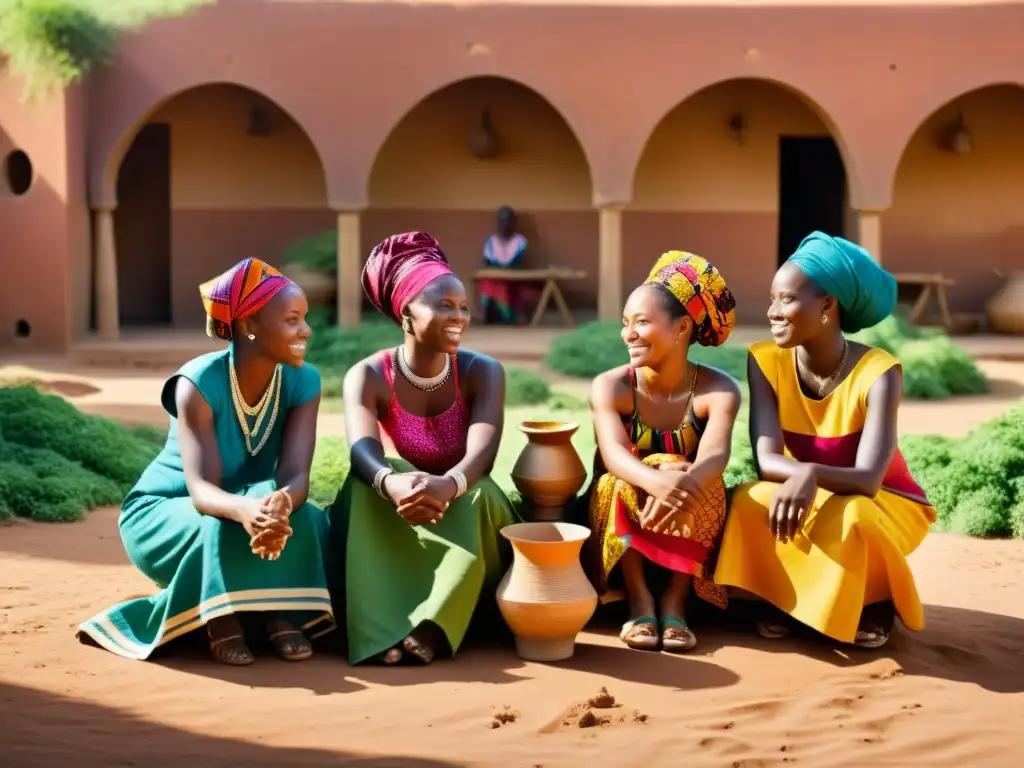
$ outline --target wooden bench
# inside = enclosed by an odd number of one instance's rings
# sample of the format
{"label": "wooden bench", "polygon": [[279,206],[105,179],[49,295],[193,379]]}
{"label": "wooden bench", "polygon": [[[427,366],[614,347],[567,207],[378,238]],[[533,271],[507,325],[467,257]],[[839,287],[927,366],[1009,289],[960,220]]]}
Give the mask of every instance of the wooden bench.
{"label": "wooden bench", "polygon": [[913,306],[908,319],[913,324],[919,324],[923,318],[933,294],[937,302],[944,327],[951,333],[954,329],[954,320],[949,309],[947,290],[955,285],[955,280],[947,277],[940,273],[893,273],[898,285],[906,285],[919,286],[921,291]]}
{"label": "wooden bench", "polygon": [[575,320],[558,285],[559,281],[579,280],[586,278],[586,272],[563,267],[552,266],[537,269],[501,268],[485,268],[478,271],[473,277],[474,285],[469,298],[471,309],[474,315],[478,313],[479,305],[475,283],[480,280],[487,279],[521,282],[543,283],[543,289],[529,326],[538,327],[552,299],[560,311],[567,326],[571,327],[575,324]]}

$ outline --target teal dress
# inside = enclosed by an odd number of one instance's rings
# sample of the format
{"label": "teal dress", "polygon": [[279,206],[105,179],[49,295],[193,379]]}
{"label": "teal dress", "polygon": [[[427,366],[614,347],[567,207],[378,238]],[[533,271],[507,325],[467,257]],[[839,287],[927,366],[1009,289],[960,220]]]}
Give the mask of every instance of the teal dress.
{"label": "teal dress", "polygon": [[162,589],[154,595],[115,605],[80,624],[79,632],[110,651],[131,659],[147,659],[159,646],[203,626],[210,620],[230,613],[272,611],[301,628],[313,639],[336,628],[324,568],[328,520],[322,511],[308,502],[292,512],[289,523],[294,532],[278,560],[264,560],[251,552],[248,535],[241,524],[200,513],[194,507],[187,490],[178,441],[175,390],[179,376],[191,381],[210,405],[222,467],[222,488],[229,493],[261,498],[276,488],[275,478],[284,428],[289,411],[313,399],[320,391],[320,375],[313,366],[283,367],[279,409],[270,437],[255,458],[248,453],[230,393],[228,366],[234,355],[231,347],[190,360],[164,384],[161,401],[171,418],[167,443],[123,501],[118,527],[127,553],[133,564]]}

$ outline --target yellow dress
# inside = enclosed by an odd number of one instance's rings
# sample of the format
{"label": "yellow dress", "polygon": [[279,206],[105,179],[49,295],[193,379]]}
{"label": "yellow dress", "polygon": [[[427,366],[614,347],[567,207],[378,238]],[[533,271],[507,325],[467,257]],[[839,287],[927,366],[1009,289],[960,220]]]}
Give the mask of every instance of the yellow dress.
{"label": "yellow dress", "polygon": [[[835,640],[853,643],[864,605],[891,599],[904,625],[911,630],[924,629],[923,609],[906,557],[919,546],[937,515],[919,486],[914,481],[898,448],[876,497],[838,495],[819,488],[813,506],[795,539],[785,543],[776,542],[768,527],[768,509],[779,484],[765,481],[750,483],[736,489],[728,515],[715,573],[716,584],[740,588],[772,603],[793,618]],[[880,376],[900,362],[881,349],[870,349],[835,390],[819,401],[806,397],[799,386],[793,351],[780,349],[771,340],[751,345],[750,352],[776,394],[786,456],[799,461],[852,468],[865,421],[869,389]]]}

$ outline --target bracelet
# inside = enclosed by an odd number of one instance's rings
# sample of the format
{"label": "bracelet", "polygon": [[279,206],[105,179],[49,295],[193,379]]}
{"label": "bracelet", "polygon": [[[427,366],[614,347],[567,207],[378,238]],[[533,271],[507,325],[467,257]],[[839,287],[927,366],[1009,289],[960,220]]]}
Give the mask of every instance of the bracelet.
{"label": "bracelet", "polygon": [[466,492],[468,488],[468,482],[466,476],[461,471],[455,470],[451,470],[445,474],[456,482],[457,489],[455,497],[456,499]]}
{"label": "bracelet", "polygon": [[394,474],[395,470],[390,467],[386,467],[379,470],[375,475],[373,481],[373,487],[377,494],[382,498],[387,499],[386,495],[383,488],[383,483],[387,476]]}

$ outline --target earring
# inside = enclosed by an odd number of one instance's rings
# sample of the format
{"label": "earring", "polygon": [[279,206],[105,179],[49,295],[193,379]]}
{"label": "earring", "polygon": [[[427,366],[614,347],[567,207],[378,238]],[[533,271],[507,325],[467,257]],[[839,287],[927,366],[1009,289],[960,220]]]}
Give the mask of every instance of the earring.
{"label": "earring", "polygon": [[412,333],[413,331],[411,321],[407,319],[403,324],[403,330],[407,333]]}
{"label": "earring", "polygon": [[256,337],[255,336],[254,334],[250,333],[247,336],[250,341],[254,341]]}

